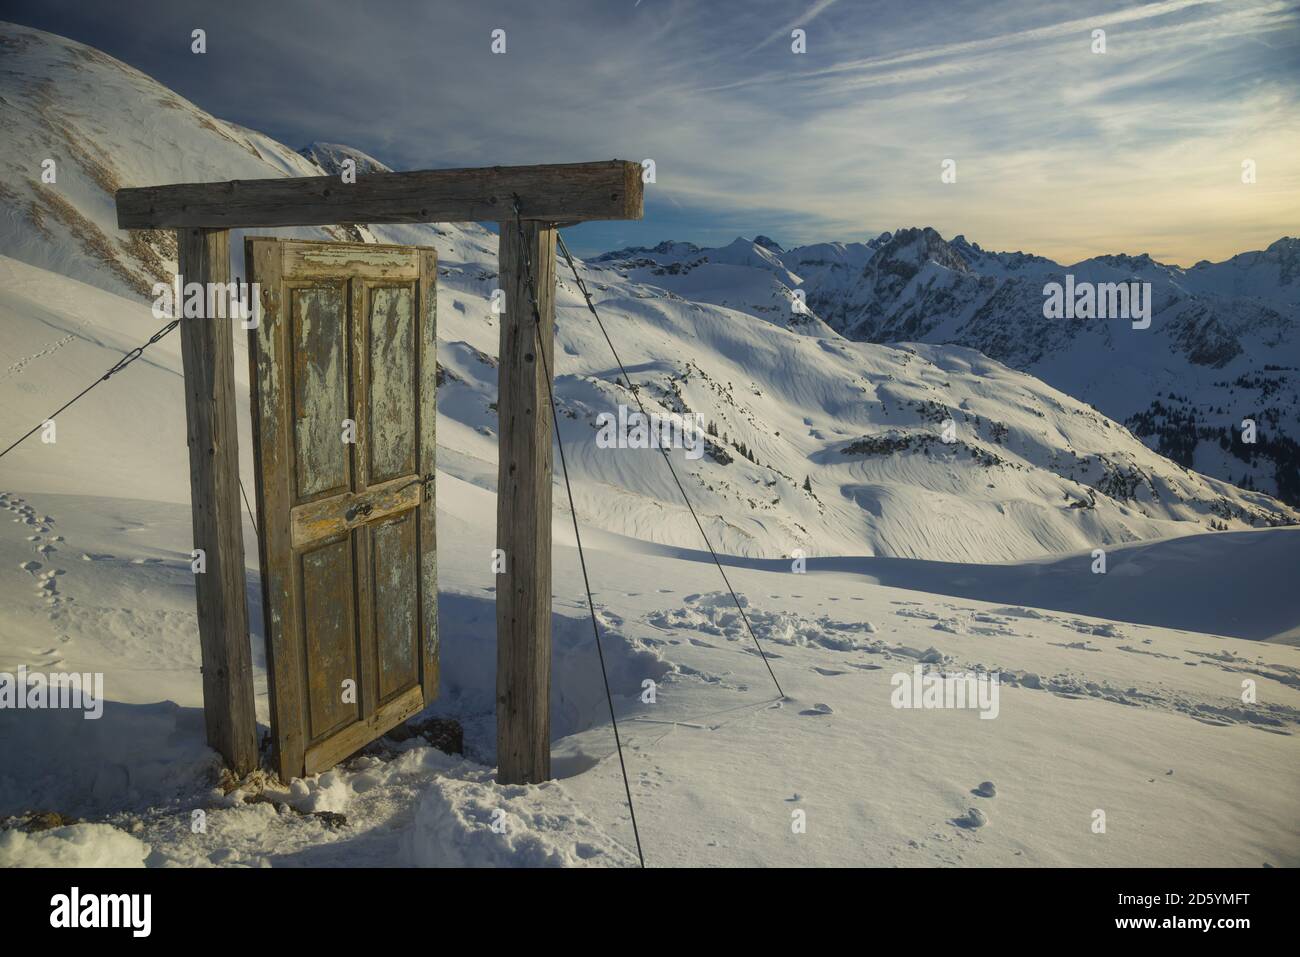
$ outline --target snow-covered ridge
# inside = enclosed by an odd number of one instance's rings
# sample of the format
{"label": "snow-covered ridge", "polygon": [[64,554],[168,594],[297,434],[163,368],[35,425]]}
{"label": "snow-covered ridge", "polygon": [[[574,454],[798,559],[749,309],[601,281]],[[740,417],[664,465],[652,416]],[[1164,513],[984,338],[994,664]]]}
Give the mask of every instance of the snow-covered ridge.
{"label": "snow-covered ridge", "polygon": [[[0,160],[10,172],[0,182],[0,253],[122,295],[147,296],[156,280],[169,281],[175,262],[175,238],[170,230],[117,230],[113,193],[123,187],[279,176],[318,176],[324,171],[317,161],[341,159],[345,148],[323,143],[304,148],[310,157],[253,130],[214,117],[141,72],[89,46],[48,33],[11,24],[0,24],[0,48],[5,68],[0,73],[0,120],[6,133],[0,141]],[[346,227],[264,230],[275,235],[344,240],[374,240],[373,231]],[[443,235],[448,246],[459,248],[464,240],[483,244],[487,232],[471,224],[465,228],[446,226],[437,233],[419,226],[417,236]],[[232,266],[237,276],[243,273],[242,231],[232,235]],[[42,162],[54,159],[55,183],[42,181]],[[378,162],[355,150],[345,150],[363,168]],[[391,235],[406,237],[411,231],[396,226]]]}
{"label": "snow-covered ridge", "polygon": [[[946,241],[934,228],[922,227],[887,232],[865,243],[820,243],[779,252],[775,266],[757,255],[737,257],[737,248],[754,245],[743,239],[717,250],[676,243],[604,254],[597,261],[619,266],[624,273],[690,295],[687,275],[709,262],[728,262],[751,272],[731,279],[732,290],[774,290],[767,294],[734,295],[727,304],[766,318],[774,301],[788,305],[795,290],[801,290],[816,324],[805,314],[802,328],[815,329],[824,322],[850,339],[887,343],[916,341],[963,344],[1038,377],[1131,427],[1149,446],[1185,466],[1300,504],[1300,337],[1300,239],[1284,236],[1264,250],[1240,254],[1220,263],[1202,262],[1188,269],[1160,263],[1147,254],[1101,256],[1068,265],[1021,252],[988,252],[962,235]],[[1070,274],[1079,282],[1150,282],[1153,309],[1151,329],[1135,331],[1107,321],[1051,321],[1043,318],[1043,287]],[[1243,418],[1257,423],[1257,442],[1241,441]]]}
{"label": "snow-covered ridge", "polygon": [[391,172],[392,168],[362,151],[348,146],[332,143],[314,142],[301,148],[298,152],[315,163],[323,173],[330,175],[338,175],[344,170],[343,163],[349,159],[353,161],[353,171],[358,174],[374,172]]}

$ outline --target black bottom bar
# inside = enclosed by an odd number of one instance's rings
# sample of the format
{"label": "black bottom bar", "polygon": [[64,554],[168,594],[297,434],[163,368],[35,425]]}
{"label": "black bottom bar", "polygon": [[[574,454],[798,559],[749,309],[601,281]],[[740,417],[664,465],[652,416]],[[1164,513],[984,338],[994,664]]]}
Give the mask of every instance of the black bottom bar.
{"label": "black bottom bar", "polygon": [[[1282,931],[1294,906],[1291,875],[1282,870],[808,870],[795,872],[683,870],[534,872],[530,871],[462,871],[265,869],[261,870],[12,870],[2,873],[6,942],[16,945],[31,937],[97,937],[130,946],[144,940],[239,947],[328,940],[331,944],[382,940],[396,930],[436,929],[444,921],[462,931],[499,929],[508,914],[510,926],[544,928],[548,944],[571,937],[576,948],[600,925],[625,929],[630,942],[647,933],[664,945],[699,923],[738,936],[777,924],[787,933],[846,928],[858,933],[916,933],[918,943],[965,928],[980,949],[1009,934],[1048,932],[1067,942],[1096,937],[1148,939],[1195,935],[1228,946],[1255,931]],[[116,918],[117,927],[52,926],[72,924],[73,887],[78,901],[77,923]],[[148,909],[125,906],[130,898],[105,899],[100,895],[148,895]],[[768,902],[764,916],[753,913],[756,899]]]}

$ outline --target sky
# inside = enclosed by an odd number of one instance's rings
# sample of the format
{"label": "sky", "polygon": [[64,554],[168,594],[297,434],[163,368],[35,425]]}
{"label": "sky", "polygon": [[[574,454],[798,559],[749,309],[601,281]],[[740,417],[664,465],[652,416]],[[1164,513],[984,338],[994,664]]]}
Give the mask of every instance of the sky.
{"label": "sky", "polygon": [[[643,221],[590,223],[565,231],[578,254],[672,239],[715,245],[762,233],[785,245],[869,239],[886,230],[926,224],[994,250],[1026,250],[1067,264],[1101,253],[1142,253],[1184,265],[1259,248],[1300,230],[1300,4],[1278,0],[1166,0],[1146,4],[1080,0],[790,0],[470,0],[257,0],[134,0],[128,3],[0,0],[0,17],[87,42],[140,69],[219,117],[261,130],[294,147],[313,141],[346,143],[401,169],[626,159],[656,163]],[[206,30],[207,54],[191,53],[191,30]],[[505,53],[492,53],[492,31],[505,30]],[[1242,183],[1246,161],[1254,162],[1255,183]],[[955,165],[955,182],[941,181],[947,160]],[[794,52],[795,30],[803,30],[806,50]],[[1105,52],[1096,52],[1095,30],[1104,30]]]}

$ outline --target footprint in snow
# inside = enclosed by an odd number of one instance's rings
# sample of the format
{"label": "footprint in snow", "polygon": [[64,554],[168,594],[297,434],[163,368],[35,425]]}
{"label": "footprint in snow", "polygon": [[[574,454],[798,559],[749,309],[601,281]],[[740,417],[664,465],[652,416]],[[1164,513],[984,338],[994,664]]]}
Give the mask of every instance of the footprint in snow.
{"label": "footprint in snow", "polygon": [[977,796],[987,798],[992,798],[996,797],[997,791],[994,782],[988,781],[983,781],[977,788],[973,789],[971,793]]}
{"label": "footprint in snow", "polygon": [[952,819],[951,823],[956,826],[968,829],[978,829],[988,824],[988,818],[986,814],[977,808],[970,808],[964,816]]}
{"label": "footprint in snow", "polygon": [[833,714],[833,710],[829,705],[822,703],[818,703],[809,708],[798,713],[802,716],[820,716]]}
{"label": "footprint in snow", "polygon": [[35,576],[35,572],[42,567],[42,563],[35,561],[28,561],[20,564],[19,568]]}

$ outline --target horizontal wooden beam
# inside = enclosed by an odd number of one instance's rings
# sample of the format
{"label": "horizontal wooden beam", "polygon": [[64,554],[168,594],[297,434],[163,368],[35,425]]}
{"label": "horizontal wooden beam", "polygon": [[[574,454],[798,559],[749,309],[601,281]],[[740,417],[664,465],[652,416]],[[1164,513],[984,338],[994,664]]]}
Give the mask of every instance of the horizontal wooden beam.
{"label": "horizontal wooden beam", "polygon": [[354,224],[510,221],[516,194],[519,198],[521,218],[541,222],[640,219],[644,211],[640,163],[615,160],[602,162],[511,167],[494,167],[358,174],[354,183],[345,183],[337,176],[265,179],[126,188],[116,191],[118,228],[131,229],[196,227],[211,228],[242,228]]}

